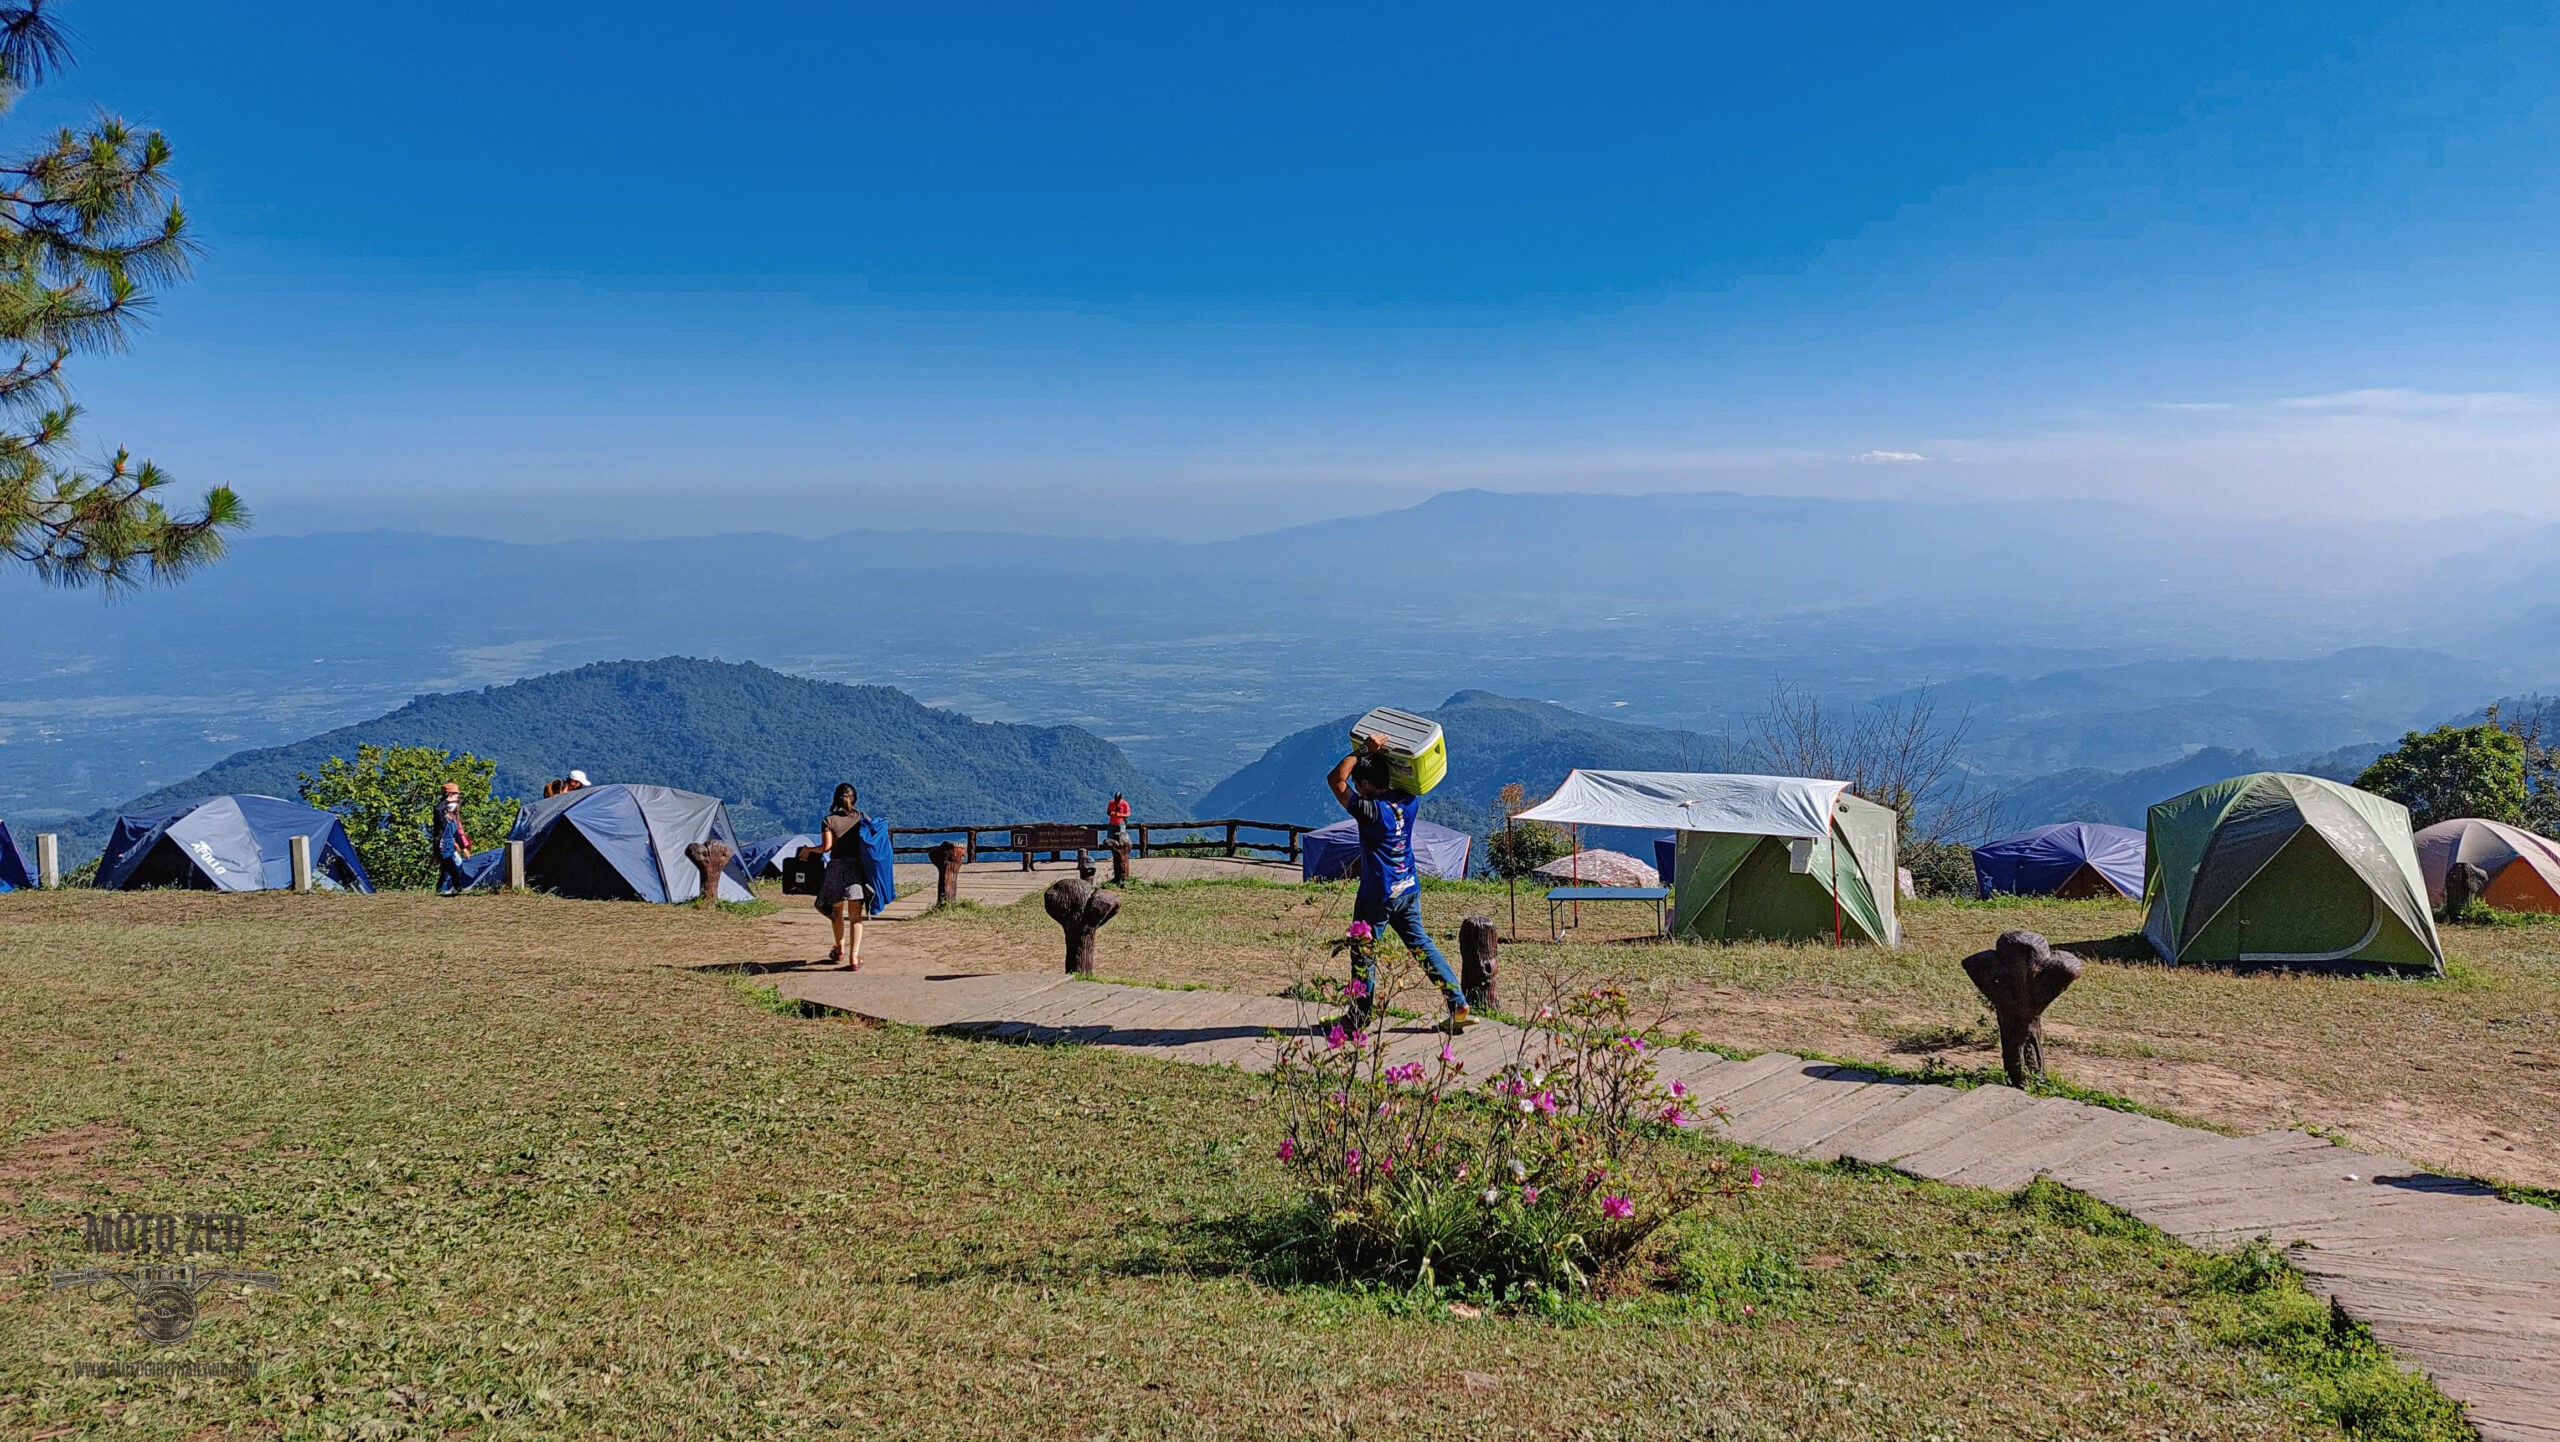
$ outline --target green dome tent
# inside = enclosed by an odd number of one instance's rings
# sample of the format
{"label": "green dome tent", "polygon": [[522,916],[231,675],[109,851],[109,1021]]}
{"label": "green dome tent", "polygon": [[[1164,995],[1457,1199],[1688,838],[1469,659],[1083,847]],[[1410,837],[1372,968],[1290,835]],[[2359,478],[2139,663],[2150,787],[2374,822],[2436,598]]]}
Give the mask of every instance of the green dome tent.
{"label": "green dome tent", "polygon": [[2442,953],[2417,863],[2407,809],[2389,800],[2322,778],[2286,773],[2254,773],[2214,783],[2152,806],[2148,814],[2144,936],[2168,962],[2387,965],[2442,970]]}
{"label": "green dome tent", "polygon": [[1576,770],[1549,799],[1518,814],[1521,820],[1674,831],[1671,934],[1717,940],[1803,940],[1858,939],[1893,948],[1902,939],[1896,910],[1896,812],[1849,794],[1843,782],[1752,775]]}

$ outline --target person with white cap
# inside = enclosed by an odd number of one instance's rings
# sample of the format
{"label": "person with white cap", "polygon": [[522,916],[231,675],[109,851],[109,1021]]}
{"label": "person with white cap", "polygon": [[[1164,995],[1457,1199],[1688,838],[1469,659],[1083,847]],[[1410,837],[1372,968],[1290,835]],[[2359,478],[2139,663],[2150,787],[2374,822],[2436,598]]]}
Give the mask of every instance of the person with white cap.
{"label": "person with white cap", "polygon": [[590,784],[587,774],[581,769],[572,769],[568,774],[563,790],[574,790],[586,788]]}

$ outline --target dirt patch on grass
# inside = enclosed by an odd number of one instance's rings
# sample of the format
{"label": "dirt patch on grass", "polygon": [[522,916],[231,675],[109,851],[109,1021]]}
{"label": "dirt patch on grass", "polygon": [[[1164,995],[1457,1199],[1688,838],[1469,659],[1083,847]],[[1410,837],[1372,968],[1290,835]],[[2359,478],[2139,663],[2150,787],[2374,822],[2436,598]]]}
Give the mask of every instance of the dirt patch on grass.
{"label": "dirt patch on grass", "polygon": [[93,1122],[22,1137],[0,1151],[0,1196],[10,1204],[0,1215],[0,1246],[12,1246],[37,1231],[36,1203],[68,1204],[107,1198],[129,1189],[138,1181],[131,1157],[136,1134],[120,1123]]}

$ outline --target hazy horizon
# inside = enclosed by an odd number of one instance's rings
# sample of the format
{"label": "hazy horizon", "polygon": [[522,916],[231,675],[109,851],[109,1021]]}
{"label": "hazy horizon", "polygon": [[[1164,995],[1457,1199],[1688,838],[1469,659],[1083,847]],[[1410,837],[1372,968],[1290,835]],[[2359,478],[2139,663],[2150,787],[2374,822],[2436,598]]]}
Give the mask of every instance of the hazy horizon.
{"label": "hazy horizon", "polygon": [[1819,13],[1306,10],[1282,28],[1239,14],[1136,7],[930,12],[780,5],[707,24],[673,4],[547,6],[514,18],[498,46],[431,11],[280,4],[239,13],[163,0],[96,0],[79,8],[80,62],[10,117],[23,135],[102,106],[166,130],[204,260],[130,351],[77,369],[88,445],[151,456],[187,491],[229,482],[276,535],[377,520],[468,533],[687,534],[724,509],[835,531],[866,515],[1079,534],[1223,535],[1390,506],[1454,487],[1971,498],[2132,496],[2202,515],[2416,518],[2494,510],[2560,518],[2560,358],[2548,343],[2560,290],[2560,27],[2537,5],[2288,4],[1950,14],[1857,4]]}

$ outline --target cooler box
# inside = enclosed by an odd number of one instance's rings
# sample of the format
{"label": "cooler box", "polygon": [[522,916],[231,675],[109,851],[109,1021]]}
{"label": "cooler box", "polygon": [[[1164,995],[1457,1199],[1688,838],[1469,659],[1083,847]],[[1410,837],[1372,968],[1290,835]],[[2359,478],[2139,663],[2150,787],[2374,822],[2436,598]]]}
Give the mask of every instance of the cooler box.
{"label": "cooler box", "polygon": [[1386,738],[1391,779],[1397,788],[1417,797],[1425,794],[1443,781],[1447,770],[1445,742],[1440,725],[1420,715],[1382,706],[1361,717],[1351,728],[1355,746],[1361,736],[1376,734]]}

